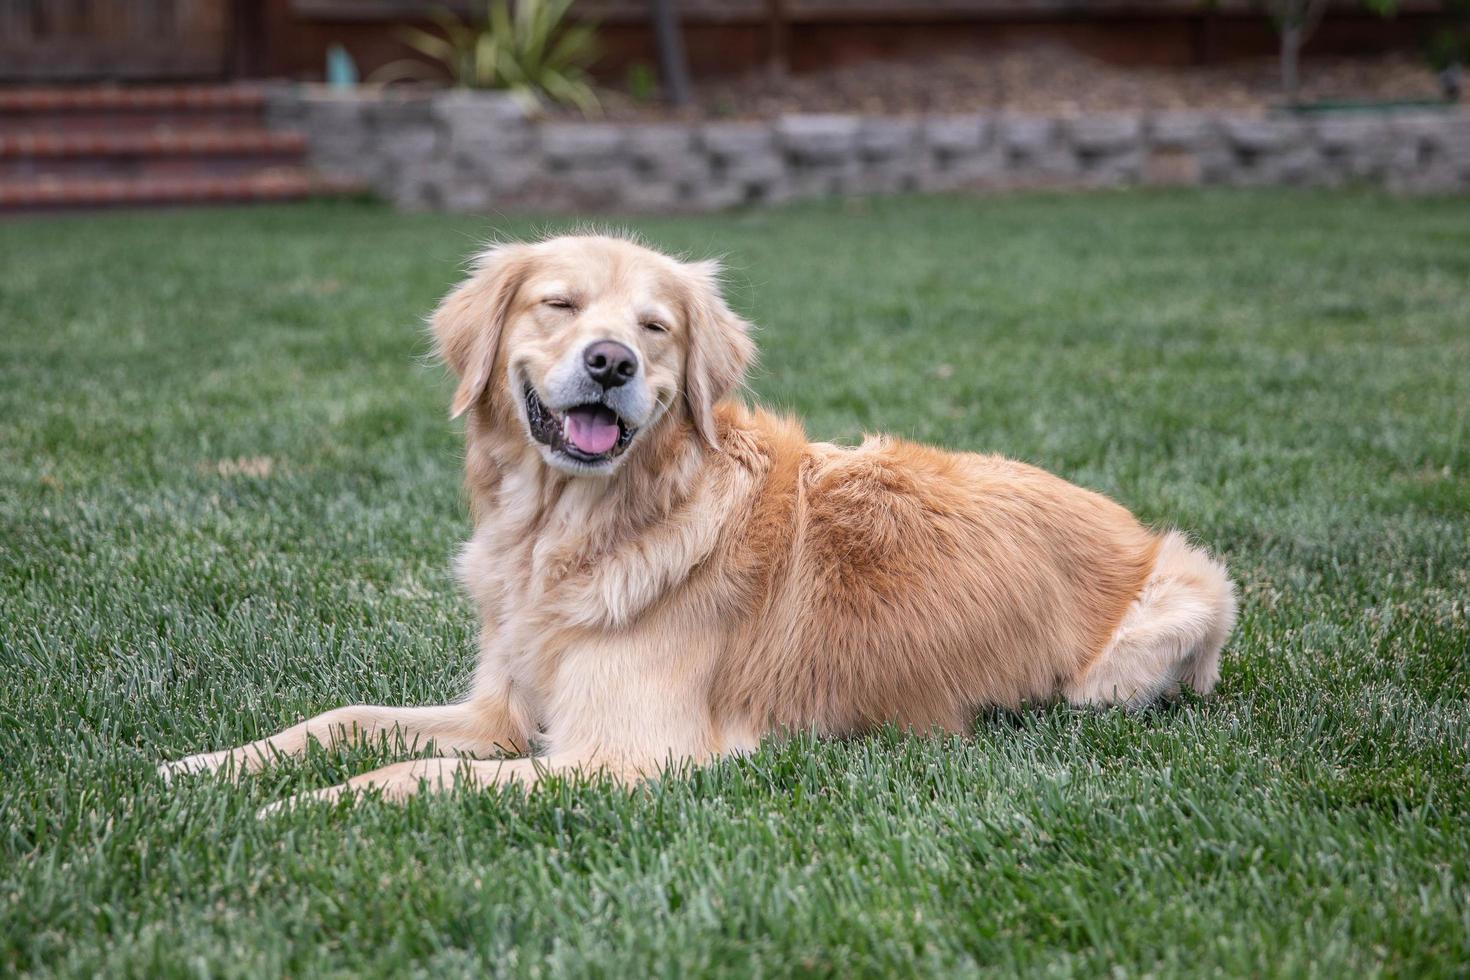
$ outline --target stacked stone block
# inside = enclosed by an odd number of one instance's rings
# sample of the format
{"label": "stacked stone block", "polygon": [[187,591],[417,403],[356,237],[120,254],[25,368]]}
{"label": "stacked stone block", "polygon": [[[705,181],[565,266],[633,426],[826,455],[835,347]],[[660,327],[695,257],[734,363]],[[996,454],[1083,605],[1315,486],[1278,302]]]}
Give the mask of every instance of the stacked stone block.
{"label": "stacked stone block", "polygon": [[1452,110],[1321,117],[1204,112],[1114,113],[1068,118],[1018,114],[955,114],[915,118],[844,115],[789,115],[761,121],[623,123],[537,120],[510,95],[480,92],[337,92],[307,88],[282,88],[272,96],[269,117],[274,123],[310,134],[312,163],[321,171],[359,178],[401,207],[457,210],[704,211],[833,195],[1023,187],[1114,187],[1134,185],[1327,186],[1367,183],[1405,192],[1470,191],[1470,114]]}

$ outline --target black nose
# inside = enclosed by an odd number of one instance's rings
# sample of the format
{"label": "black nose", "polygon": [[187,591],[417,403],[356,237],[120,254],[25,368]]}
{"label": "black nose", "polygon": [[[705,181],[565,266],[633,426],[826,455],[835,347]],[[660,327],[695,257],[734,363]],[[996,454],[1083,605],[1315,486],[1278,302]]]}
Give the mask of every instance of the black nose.
{"label": "black nose", "polygon": [[638,363],[635,353],[625,345],[615,341],[603,340],[589,345],[584,351],[584,362],[588,375],[604,388],[620,387],[637,373]]}

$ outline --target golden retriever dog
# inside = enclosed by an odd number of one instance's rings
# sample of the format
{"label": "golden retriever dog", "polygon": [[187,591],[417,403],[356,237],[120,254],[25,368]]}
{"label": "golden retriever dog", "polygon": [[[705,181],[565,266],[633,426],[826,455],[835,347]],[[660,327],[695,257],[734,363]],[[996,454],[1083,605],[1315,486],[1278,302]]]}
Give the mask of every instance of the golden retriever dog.
{"label": "golden retriever dog", "polygon": [[806,729],[842,736],[890,723],[915,732],[966,731],[981,708],[1064,699],[1076,705],[1145,706],[1186,686],[1206,695],[1217,682],[1219,656],[1235,619],[1234,589],[1222,565],[1174,531],[1156,534],[1111,500],[1019,462],[870,436],[857,448],[808,441],[798,423],[731,399],[754,353],[748,325],[724,302],[714,262],[682,262],[616,237],[576,236],[490,248],[431,317],[438,352],[459,379],[450,414],[466,416],[467,478],[474,528],[457,568],[480,617],[478,667],[461,702],[431,707],[348,706],[325,712],[269,738],[165,765],[165,773],[259,769],[274,758],[350,738],[390,737],[439,754],[388,766],[311,795],[330,800],[348,789],[376,788],[396,799],[428,786],[534,784],[548,773],[600,774],[632,782],[677,766],[753,750],[767,733]]}

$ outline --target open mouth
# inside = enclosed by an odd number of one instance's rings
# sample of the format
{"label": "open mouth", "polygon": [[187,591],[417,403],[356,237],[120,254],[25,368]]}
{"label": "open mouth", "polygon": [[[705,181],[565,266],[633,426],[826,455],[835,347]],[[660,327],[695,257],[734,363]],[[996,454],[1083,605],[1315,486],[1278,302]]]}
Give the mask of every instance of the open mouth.
{"label": "open mouth", "polygon": [[545,404],[528,382],[524,389],[524,399],[531,436],[552,450],[578,462],[587,463],[605,462],[619,456],[631,442],[637,430],[627,424],[609,407],[600,403],[591,403],[572,407],[558,413]]}

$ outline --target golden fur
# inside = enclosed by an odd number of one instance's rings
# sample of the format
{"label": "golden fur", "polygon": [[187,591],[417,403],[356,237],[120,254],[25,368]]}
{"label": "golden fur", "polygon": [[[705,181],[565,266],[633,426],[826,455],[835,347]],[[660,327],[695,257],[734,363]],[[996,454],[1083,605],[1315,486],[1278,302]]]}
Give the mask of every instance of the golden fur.
{"label": "golden fur", "polygon": [[[466,478],[475,527],[457,566],[481,619],[479,662],[468,698],[455,705],[420,708],[350,707],[328,712],[268,739],[170,764],[166,772],[260,768],[274,755],[353,735],[400,734],[409,744],[436,743],[440,756],[390,766],[313,795],[331,799],[347,787],[378,787],[397,798],[427,783],[535,781],[547,771],[577,770],[633,780],[669,765],[753,749],[765,733],[805,728],[840,736],[889,722],[919,731],[963,731],[980,708],[1064,698],[1078,704],[1146,704],[1184,684],[1208,694],[1235,614],[1233,589],[1221,565],[1174,533],[1155,534],[1111,500],[1021,463],[872,436],[855,449],[808,442],[798,423],[727,399],[754,355],[747,325],[722,300],[712,263],[684,264],[624,240],[589,236],[491,248],[431,319],[438,349],[459,380],[451,411],[468,416]],[[637,353],[648,416],[624,454],[590,473],[530,438],[521,384],[537,390],[586,344],[613,338]]]}

